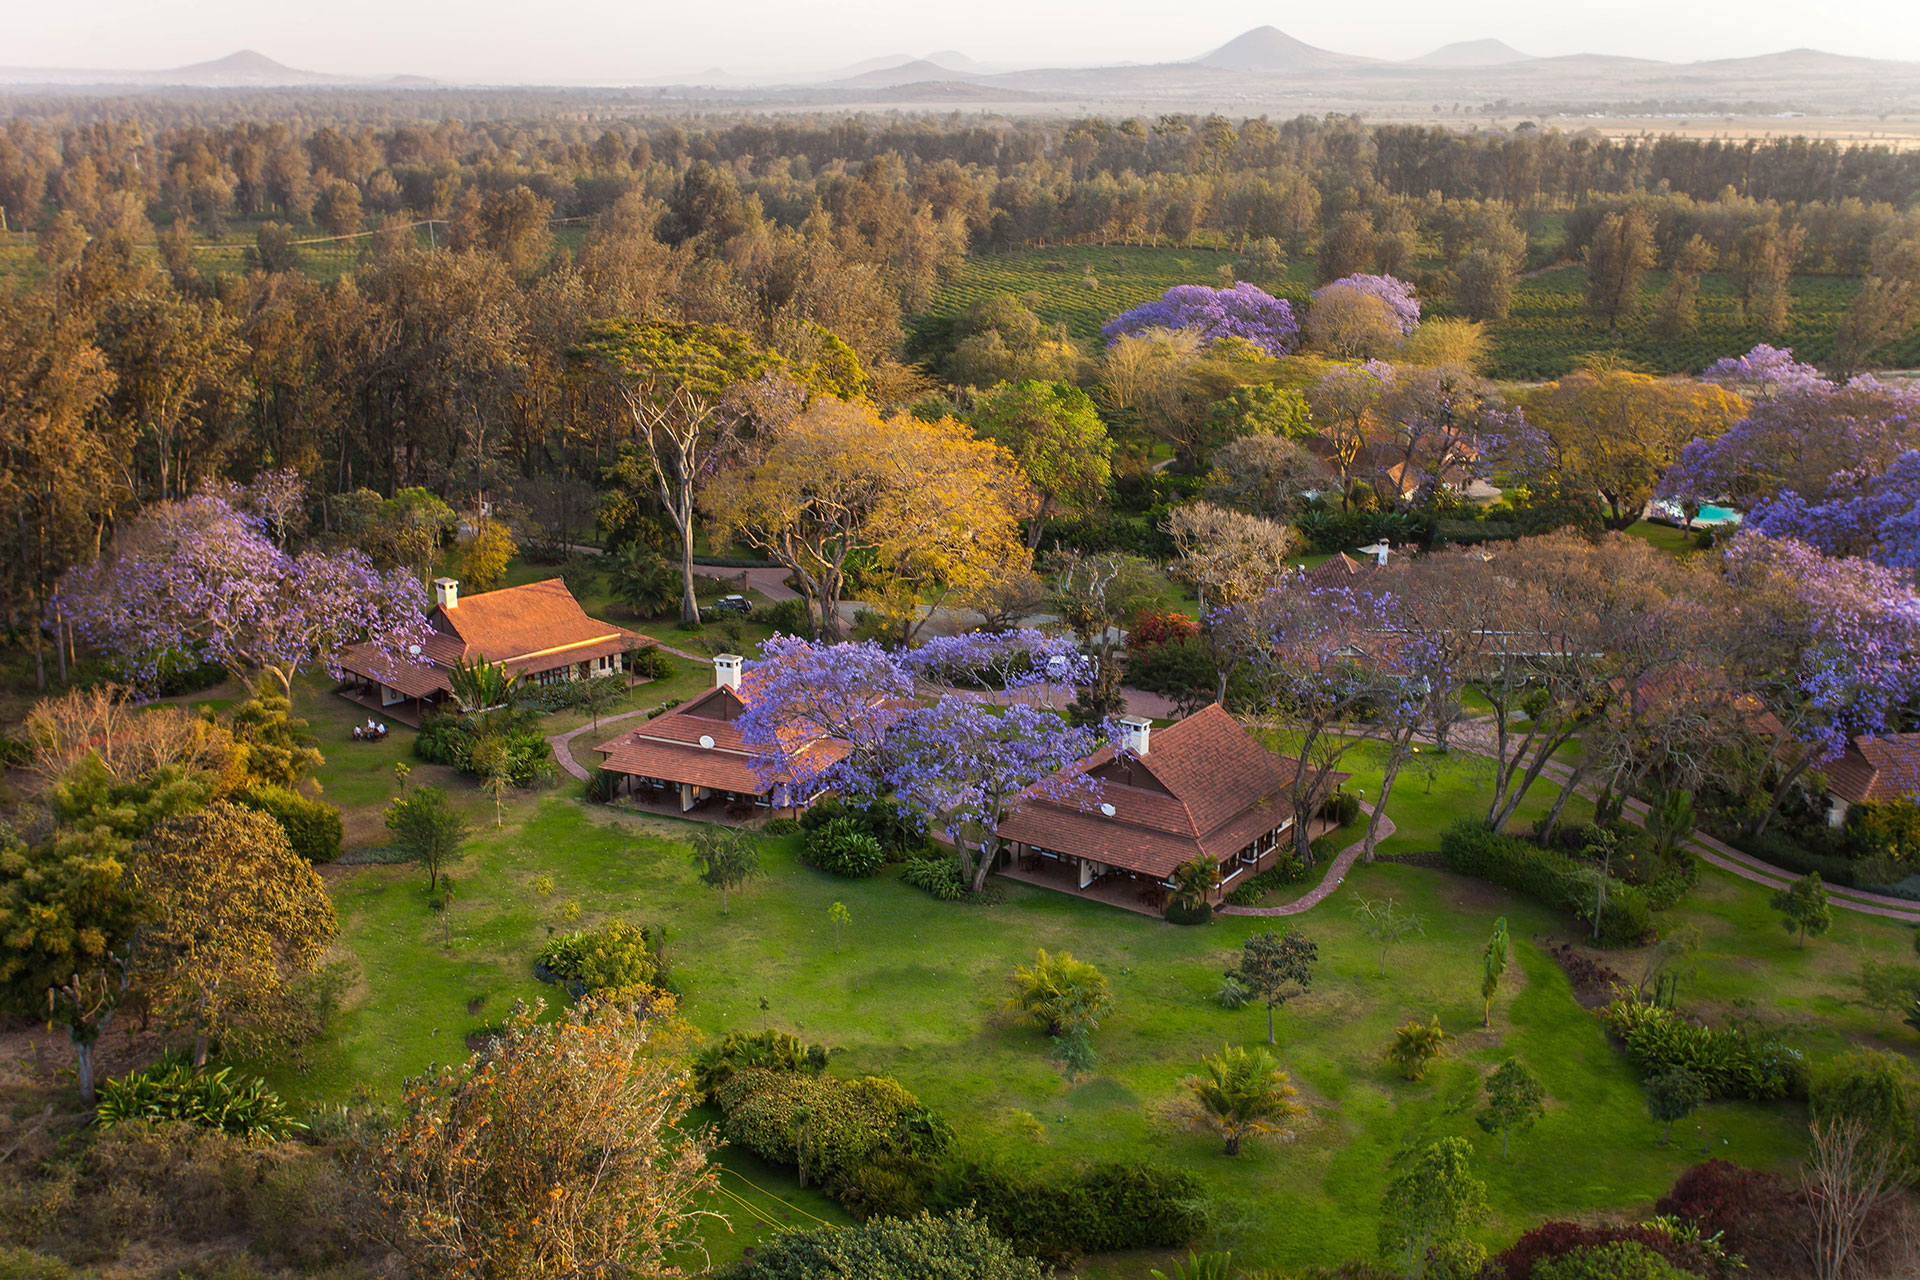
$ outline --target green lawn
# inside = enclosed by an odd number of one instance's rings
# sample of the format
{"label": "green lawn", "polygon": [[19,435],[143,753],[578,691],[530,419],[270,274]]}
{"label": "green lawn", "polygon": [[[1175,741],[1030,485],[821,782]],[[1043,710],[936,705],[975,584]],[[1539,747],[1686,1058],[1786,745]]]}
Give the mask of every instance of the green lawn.
{"label": "green lawn", "polygon": [[[965,1142],[1032,1166],[1095,1158],[1160,1159],[1192,1169],[1215,1204],[1218,1243],[1272,1266],[1331,1261],[1372,1252],[1373,1212],[1393,1161],[1411,1145],[1454,1133],[1473,1140],[1496,1209],[1486,1237],[1497,1242],[1544,1215],[1643,1210],[1681,1168],[1706,1152],[1773,1167],[1796,1159],[1804,1116],[1797,1107],[1712,1106],[1668,1149],[1658,1148],[1633,1075],[1542,948],[1566,923],[1499,890],[1430,870],[1390,863],[1357,868],[1341,892],[1297,921],[1322,949],[1316,991],[1280,1015],[1280,1054],[1314,1111],[1292,1144],[1265,1144],[1234,1161],[1181,1123],[1179,1079],[1221,1043],[1264,1040],[1261,1010],[1223,1011],[1209,999],[1235,946],[1261,923],[1239,917],[1192,930],[1011,883],[999,906],[943,905],[895,880],[836,881],[798,863],[791,839],[769,851],[766,876],[735,897],[730,918],[696,881],[686,851],[689,824],[591,807],[568,786],[514,800],[499,830],[485,801],[462,786],[478,823],[470,855],[457,868],[449,948],[414,869],[379,865],[328,870],[355,972],[349,1001],[326,1044],[276,1082],[296,1097],[340,1100],[362,1085],[390,1098],[405,1075],[465,1053],[465,1036],[502,1017],[514,1000],[554,995],[531,978],[530,958],[550,933],[611,914],[672,925],[670,956],[687,1015],[704,1032],[777,1025],[834,1047],[836,1071],[894,1074],[952,1120]],[[1819,1050],[1892,1030],[1836,1001],[1838,984],[1864,951],[1909,955],[1907,930],[1843,915],[1832,936],[1799,953],[1766,911],[1764,890],[1711,872],[1682,913],[1710,938],[1688,989],[1718,1011],[1743,992]],[[1095,1039],[1102,1064],[1070,1088],[1047,1058],[1041,1036],[1013,1022],[1000,1003],[1009,967],[1043,945],[1096,962],[1114,981],[1117,1009]],[[1467,757],[1403,773],[1388,852],[1430,849],[1444,825],[1481,802],[1484,767]],[[1546,1081],[1554,1108],[1505,1163],[1472,1122],[1479,1077],[1510,1053],[1523,1057]],[[738,1229],[715,1253],[729,1258],[792,1208],[840,1220],[818,1197],[796,1198],[791,1179],[728,1153],[756,1186],[761,1217],[723,1196]],[[1391,896],[1428,917],[1427,937],[1396,950],[1383,981],[1348,909],[1358,895]],[[1437,1013],[1454,1040],[1451,1054],[1420,1085],[1399,1081],[1379,1058],[1394,1026]],[[366,748],[330,746],[327,785],[335,800],[374,804],[404,740]],[[1510,918],[1517,956],[1490,1031],[1478,1029],[1477,958],[1494,916]],[[1097,1259],[1088,1274],[1141,1277],[1154,1258]],[[855,922],[836,953],[826,908],[843,901]],[[1350,758],[1357,788],[1377,788],[1377,766],[1364,747]]]}

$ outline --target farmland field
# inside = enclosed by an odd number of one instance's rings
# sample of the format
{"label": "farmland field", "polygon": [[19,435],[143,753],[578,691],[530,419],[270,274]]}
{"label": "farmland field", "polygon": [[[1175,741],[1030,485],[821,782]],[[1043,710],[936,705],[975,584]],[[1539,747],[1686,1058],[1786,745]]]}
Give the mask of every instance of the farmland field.
{"label": "farmland field", "polygon": [[[1615,351],[1638,367],[1657,373],[1695,372],[1718,357],[1742,353],[1761,340],[1793,348],[1801,357],[1818,363],[1830,354],[1834,324],[1860,286],[1851,278],[1801,275],[1793,280],[1793,308],[1785,334],[1769,338],[1757,326],[1739,319],[1734,288],[1728,276],[1713,272],[1701,280],[1698,331],[1670,343],[1655,336],[1648,327],[1654,304],[1669,280],[1665,272],[1650,272],[1643,286],[1641,312],[1613,336],[1594,326],[1584,311],[1584,270],[1570,265],[1521,280],[1510,318],[1493,324],[1489,375],[1502,380],[1541,380],[1568,372],[1589,352]],[[1177,284],[1219,284],[1221,267],[1233,265],[1235,255],[1226,250],[1075,246],[974,256],[941,291],[925,313],[929,319],[955,318],[981,299],[1004,293],[1027,297],[1043,322],[1065,325],[1076,340],[1094,344],[1107,320]],[[1287,278],[1269,290],[1301,304],[1313,288],[1313,264],[1306,260],[1290,263]],[[1889,367],[1920,366],[1920,330],[1882,355]],[[1429,313],[1447,315],[1445,304],[1434,304]]]}

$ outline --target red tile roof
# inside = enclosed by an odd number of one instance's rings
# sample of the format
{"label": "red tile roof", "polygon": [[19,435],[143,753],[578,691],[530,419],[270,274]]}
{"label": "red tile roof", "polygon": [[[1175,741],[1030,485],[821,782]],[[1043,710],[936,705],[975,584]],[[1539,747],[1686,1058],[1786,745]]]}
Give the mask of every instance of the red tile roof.
{"label": "red tile roof", "polygon": [[[998,830],[1001,837],[1165,879],[1180,864],[1202,855],[1220,862],[1262,836],[1289,824],[1294,814],[1289,792],[1295,762],[1263,747],[1217,703],[1171,726],[1152,731],[1146,756],[1128,756],[1106,747],[1026,792]],[[1109,804],[1115,812],[1108,816],[1100,806]],[[1348,776],[1335,774],[1332,786]],[[1098,783],[1081,783],[1088,774]]]}
{"label": "red tile roof", "polygon": [[[756,794],[768,791],[749,764],[755,753],[735,723],[751,692],[717,686],[593,749],[603,754],[603,766],[612,772],[684,782],[717,790]],[[811,771],[834,763],[850,750],[844,743],[823,740],[803,749]]]}
{"label": "red tile roof", "polygon": [[1830,794],[1853,804],[1879,804],[1903,800],[1920,800],[1920,732],[1855,738],[1840,757],[1823,767]]}
{"label": "red tile roof", "polygon": [[555,578],[460,598],[452,610],[437,605],[428,616],[429,631],[416,658],[398,657],[370,644],[350,648],[341,664],[346,670],[384,683],[410,697],[424,698],[450,689],[449,671],[464,660],[501,663],[512,674],[534,674],[651,645],[652,639],[586,615],[561,579]]}

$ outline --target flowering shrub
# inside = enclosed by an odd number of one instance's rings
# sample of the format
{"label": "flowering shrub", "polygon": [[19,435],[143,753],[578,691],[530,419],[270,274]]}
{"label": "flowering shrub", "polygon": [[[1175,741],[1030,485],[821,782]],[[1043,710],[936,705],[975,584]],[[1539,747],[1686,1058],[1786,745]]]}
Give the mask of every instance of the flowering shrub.
{"label": "flowering shrub", "polygon": [[1183,641],[1199,634],[1199,625],[1195,619],[1184,613],[1169,610],[1147,609],[1140,614],[1129,631],[1126,644],[1129,652],[1139,652],[1152,649],[1168,643]]}
{"label": "flowering shrub", "polygon": [[1388,275],[1354,274],[1333,281],[1314,292],[1312,296],[1316,302],[1332,291],[1346,289],[1377,298],[1386,304],[1402,336],[1409,335],[1420,322],[1421,308],[1411,284]]}
{"label": "flowering shrub", "polygon": [[1151,329],[1193,330],[1207,339],[1243,338],[1270,356],[1281,356],[1293,351],[1300,330],[1290,302],[1276,298],[1251,283],[1241,282],[1225,289],[1198,285],[1179,285],[1169,289],[1161,298],[1128,310],[1101,330],[1110,345],[1122,335],[1139,334]]}
{"label": "flowering shrub", "polygon": [[540,950],[534,969],[540,980],[561,982],[576,997],[588,994],[617,998],[642,994],[660,976],[649,930],[613,918],[592,929],[556,936]]}

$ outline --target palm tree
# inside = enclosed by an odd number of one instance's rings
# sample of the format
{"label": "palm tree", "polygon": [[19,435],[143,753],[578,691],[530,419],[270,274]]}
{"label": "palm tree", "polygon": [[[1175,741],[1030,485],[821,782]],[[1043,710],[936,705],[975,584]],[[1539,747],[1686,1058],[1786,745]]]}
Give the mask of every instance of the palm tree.
{"label": "palm tree", "polygon": [[1442,1053],[1447,1037],[1436,1016],[1428,1023],[1411,1020],[1399,1028],[1386,1056],[1397,1065],[1407,1080],[1416,1081],[1423,1079],[1428,1063]]}
{"label": "palm tree", "polygon": [[482,660],[468,662],[463,659],[452,668],[449,679],[451,693],[463,712],[473,713],[506,705],[520,683],[520,675],[509,673],[503,665]]}
{"label": "palm tree", "polygon": [[1015,966],[1008,1006],[1020,1011],[1026,1018],[1044,1028],[1050,1036],[1060,1036],[1076,1029],[1093,1030],[1112,1003],[1109,983],[1094,965],[1076,960],[1069,952],[1051,954],[1040,948],[1033,966]]}
{"label": "palm tree", "polygon": [[1202,1058],[1205,1073],[1188,1076],[1182,1083],[1195,1097],[1200,1121],[1223,1136],[1226,1155],[1238,1155],[1243,1139],[1282,1130],[1279,1121],[1305,1114],[1306,1108],[1294,1101],[1299,1092],[1266,1049],[1225,1046],[1219,1054]]}
{"label": "palm tree", "polygon": [[681,603],[683,584],[679,574],[654,549],[639,542],[630,542],[612,558],[609,583],[613,593],[639,617],[661,616]]}

